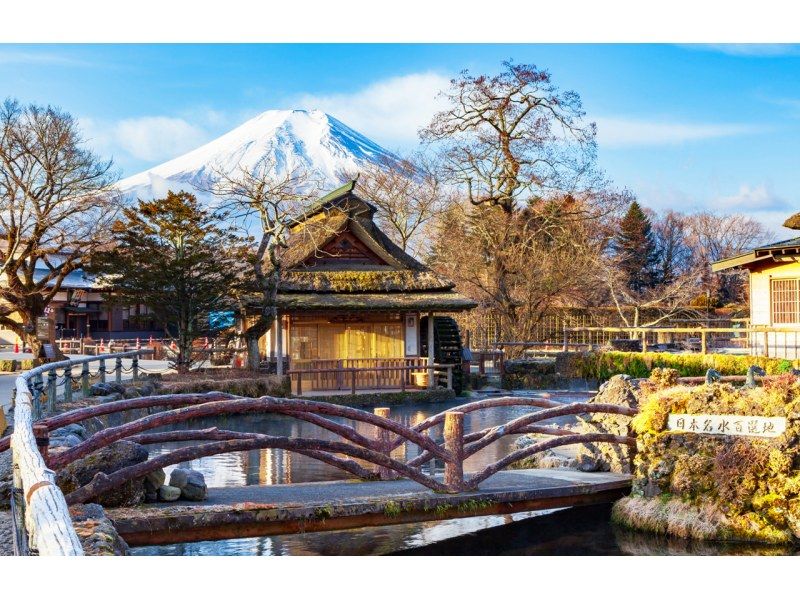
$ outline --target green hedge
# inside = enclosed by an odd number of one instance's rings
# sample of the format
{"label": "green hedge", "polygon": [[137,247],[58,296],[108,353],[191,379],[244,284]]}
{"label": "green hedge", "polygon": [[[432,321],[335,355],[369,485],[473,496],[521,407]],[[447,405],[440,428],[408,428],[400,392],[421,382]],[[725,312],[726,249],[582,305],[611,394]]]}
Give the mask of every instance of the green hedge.
{"label": "green hedge", "polygon": [[606,380],[617,374],[626,374],[636,378],[647,378],[654,367],[676,369],[680,376],[703,376],[710,367],[724,375],[744,375],[752,364],[764,369],[769,374],[779,374],[787,372],[798,365],[799,361],[762,357],[719,354],[698,354],[640,353],[609,351],[601,351],[570,355],[569,365],[570,377]]}

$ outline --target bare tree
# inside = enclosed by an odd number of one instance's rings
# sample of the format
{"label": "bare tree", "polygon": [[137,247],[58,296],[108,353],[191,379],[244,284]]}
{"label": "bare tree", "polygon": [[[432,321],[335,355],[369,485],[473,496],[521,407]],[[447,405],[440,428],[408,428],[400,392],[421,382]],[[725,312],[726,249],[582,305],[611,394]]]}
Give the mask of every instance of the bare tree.
{"label": "bare tree", "polygon": [[[219,209],[226,211],[229,217],[238,221],[245,230],[252,233],[255,227],[256,245],[250,259],[253,276],[253,287],[260,298],[256,318],[245,317],[248,312],[244,297],[241,303],[242,319],[246,327],[243,333],[247,346],[249,367],[256,369],[259,364],[258,340],[270,329],[277,316],[277,297],[283,266],[281,251],[287,247],[287,239],[290,229],[311,205],[319,190],[319,183],[310,171],[297,169],[279,173],[273,158],[264,158],[252,169],[240,167],[231,172],[219,168],[215,170],[216,183],[210,191],[221,198]],[[308,234],[312,234],[312,227],[308,227]]]}
{"label": "bare tree", "polygon": [[[472,206],[467,201],[452,204],[437,221],[436,233],[429,262],[432,267],[457,283],[460,291],[478,301],[482,309],[502,323],[502,337],[507,340],[530,339],[542,317],[554,307],[582,305],[596,302],[594,279],[595,255],[601,251],[606,237],[602,218],[592,222],[581,214],[589,209],[587,198],[579,199],[572,196],[565,196],[508,215],[488,205]],[[500,288],[494,275],[497,260],[502,260],[506,272],[504,288]],[[496,231],[511,227],[514,231],[500,238]]]}
{"label": "bare tree", "polygon": [[566,191],[580,187],[591,187],[596,149],[595,140],[596,126],[583,121],[584,114],[579,96],[573,91],[562,92],[553,84],[549,73],[534,66],[503,62],[504,70],[496,76],[472,76],[465,70],[459,78],[451,81],[450,89],[442,94],[449,102],[449,108],[436,114],[430,124],[420,133],[424,142],[437,142],[441,147],[446,171],[473,205],[486,204],[499,207],[510,215],[520,201],[527,202],[545,197],[551,190]]}
{"label": "bare tree", "polygon": [[44,314],[46,307],[61,289],[66,276],[84,266],[97,248],[108,242],[110,229],[118,211],[117,198],[111,188],[116,179],[111,170],[111,161],[102,161],[85,147],[75,121],[70,115],[56,108],[33,105],[24,106],[13,100],[6,100],[0,110],[0,273],[3,283],[0,287],[0,324],[11,328],[30,345],[36,356],[41,348],[35,333],[36,318]]}
{"label": "bare tree", "polygon": [[377,162],[369,162],[362,165],[357,173],[343,173],[343,178],[352,179],[358,177],[359,194],[378,208],[375,218],[380,227],[402,249],[418,256],[422,253],[421,243],[427,237],[426,233],[432,222],[445,208],[450,200],[451,193],[446,189],[438,170],[438,164],[421,153],[395,161],[386,157]]}
{"label": "bare tree", "polygon": [[[519,310],[518,261],[520,256],[537,259],[536,266],[553,263],[536,254],[546,246],[575,249],[583,243],[583,238],[572,237],[579,220],[600,218],[616,209],[616,203],[603,204],[602,180],[595,170],[595,124],[585,122],[579,95],[570,91],[562,92],[553,83],[549,73],[534,66],[504,62],[501,74],[474,76],[465,71],[442,94],[449,104],[447,109],[435,115],[430,124],[419,133],[424,141],[434,145],[440,154],[446,179],[484,221],[493,223],[491,228],[481,225],[482,248],[484,285],[491,288],[492,308],[506,323],[506,334],[524,334],[525,326],[516,320],[527,310]],[[535,215],[534,219],[518,218],[526,210]],[[566,209],[565,197],[577,200]],[[541,297],[548,303],[549,290]],[[538,248],[533,252],[522,248]]]}
{"label": "bare tree", "polygon": [[669,280],[644,289],[632,289],[627,283],[626,277],[617,256],[602,255],[598,260],[597,273],[608,289],[609,297],[619,316],[626,326],[635,328],[655,326],[661,322],[681,313],[689,313],[693,311],[689,305],[700,289],[700,270],[696,267],[674,276]]}
{"label": "bare tree", "polygon": [[703,288],[723,302],[735,302],[742,301],[746,286],[746,277],[742,271],[727,271],[714,274],[710,269],[710,263],[742,253],[757,246],[772,241],[775,237],[761,223],[748,216],[741,214],[723,215],[705,211],[686,216],[687,242],[691,248],[694,264],[702,269]]}

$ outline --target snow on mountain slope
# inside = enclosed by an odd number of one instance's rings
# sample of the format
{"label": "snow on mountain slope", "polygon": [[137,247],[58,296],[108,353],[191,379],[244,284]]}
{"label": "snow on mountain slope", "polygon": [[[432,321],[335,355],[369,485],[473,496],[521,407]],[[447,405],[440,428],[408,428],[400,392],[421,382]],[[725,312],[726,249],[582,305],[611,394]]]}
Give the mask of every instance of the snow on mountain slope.
{"label": "snow on mountain slope", "polygon": [[259,115],[220,137],[188,153],[143,172],[120,181],[119,188],[126,196],[147,199],[165,194],[167,190],[186,190],[205,197],[201,190],[211,188],[215,180],[214,171],[219,169],[233,173],[241,167],[253,171],[265,158],[274,160],[273,174],[280,175],[297,168],[313,170],[322,181],[327,191],[341,184],[340,172],[356,172],[364,162],[380,162],[385,159],[396,160],[394,155],[335,118],[318,110],[270,110]]}

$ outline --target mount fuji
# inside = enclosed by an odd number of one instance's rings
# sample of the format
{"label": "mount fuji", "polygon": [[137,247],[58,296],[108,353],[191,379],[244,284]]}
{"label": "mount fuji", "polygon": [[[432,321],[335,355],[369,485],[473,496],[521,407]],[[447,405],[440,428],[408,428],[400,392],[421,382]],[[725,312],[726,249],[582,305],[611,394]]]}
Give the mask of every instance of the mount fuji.
{"label": "mount fuji", "polygon": [[319,110],[270,110],[260,114],[220,137],[192,151],[119,182],[118,187],[125,197],[147,199],[165,195],[167,190],[177,191],[184,190],[208,199],[203,191],[211,188],[216,181],[215,171],[236,172],[240,167],[252,171],[265,159],[270,161],[272,174],[278,176],[297,169],[312,171],[323,183],[326,191],[341,185],[342,172],[353,173],[366,163],[385,163],[399,160],[395,155],[333,117]]}

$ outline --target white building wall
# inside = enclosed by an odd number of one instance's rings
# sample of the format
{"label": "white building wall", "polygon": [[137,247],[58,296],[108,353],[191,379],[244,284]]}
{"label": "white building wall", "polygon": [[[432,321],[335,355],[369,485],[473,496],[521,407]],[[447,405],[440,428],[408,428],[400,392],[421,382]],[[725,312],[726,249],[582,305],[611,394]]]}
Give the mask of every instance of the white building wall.
{"label": "white building wall", "polygon": [[779,328],[779,332],[755,332],[751,334],[750,345],[752,354],[787,359],[800,359],[800,323],[788,324],[776,324],[772,321],[771,298],[771,280],[782,278],[800,278],[800,263],[792,262],[770,264],[759,271],[751,271],[750,276],[750,307],[751,327],[756,328],[760,326]]}

